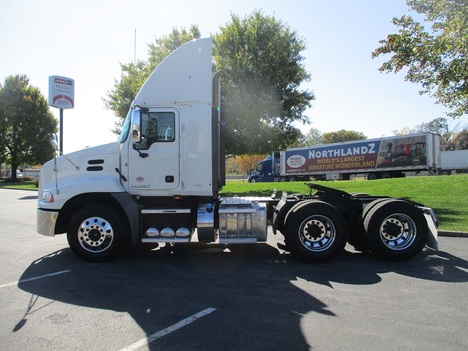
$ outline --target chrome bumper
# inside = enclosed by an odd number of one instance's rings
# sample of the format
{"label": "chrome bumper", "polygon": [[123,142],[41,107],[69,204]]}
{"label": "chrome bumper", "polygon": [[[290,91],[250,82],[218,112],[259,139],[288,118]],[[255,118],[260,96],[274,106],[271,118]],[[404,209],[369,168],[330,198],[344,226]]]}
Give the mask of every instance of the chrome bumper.
{"label": "chrome bumper", "polygon": [[55,229],[56,221],[58,216],[58,212],[50,211],[46,211],[39,209],[37,209],[37,232],[42,235],[49,236],[55,236]]}

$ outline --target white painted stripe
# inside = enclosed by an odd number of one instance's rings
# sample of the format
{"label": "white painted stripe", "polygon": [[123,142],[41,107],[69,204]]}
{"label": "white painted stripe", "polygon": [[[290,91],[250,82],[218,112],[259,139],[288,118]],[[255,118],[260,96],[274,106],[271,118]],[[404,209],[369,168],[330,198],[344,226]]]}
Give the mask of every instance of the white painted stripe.
{"label": "white painted stripe", "polygon": [[118,351],[133,351],[138,349],[144,346],[147,346],[154,341],[179,329],[215,311],[215,308],[210,307],[180,321],[177,323],[169,327],[159,331],[151,335],[146,338],[141,339],[134,343]]}
{"label": "white painted stripe", "polygon": [[61,271],[44,275],[30,278],[21,280],[14,282],[1,285],[0,284],[0,288],[11,286],[23,283],[41,279],[66,273],[71,272],[71,270],[63,270],[65,271]]}

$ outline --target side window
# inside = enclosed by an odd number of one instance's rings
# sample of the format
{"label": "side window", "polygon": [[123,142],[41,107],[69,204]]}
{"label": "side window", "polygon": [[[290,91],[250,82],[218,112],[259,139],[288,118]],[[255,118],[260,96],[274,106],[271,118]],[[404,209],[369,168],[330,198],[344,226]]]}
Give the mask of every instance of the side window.
{"label": "side window", "polygon": [[137,149],[149,149],[152,144],[162,142],[175,142],[175,114],[171,112],[150,112],[141,114],[141,122],[140,131],[133,131],[135,137],[134,140],[134,147]]}

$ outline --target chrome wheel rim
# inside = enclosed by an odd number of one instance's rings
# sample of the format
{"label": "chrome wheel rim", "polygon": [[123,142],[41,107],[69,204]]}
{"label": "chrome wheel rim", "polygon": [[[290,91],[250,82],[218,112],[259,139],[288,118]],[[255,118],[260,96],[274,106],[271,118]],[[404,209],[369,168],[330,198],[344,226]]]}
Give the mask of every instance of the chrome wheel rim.
{"label": "chrome wheel rim", "polygon": [[112,227],[108,221],[100,217],[91,217],[82,221],[78,229],[78,240],[82,248],[89,252],[95,253],[99,253],[104,251],[108,249],[111,245],[114,239],[114,232]]}
{"label": "chrome wheel rim", "polygon": [[380,238],[386,247],[392,250],[398,251],[406,249],[414,243],[417,234],[416,225],[413,219],[407,215],[400,213],[396,213],[385,218],[380,227],[379,232]]}
{"label": "chrome wheel rim", "polygon": [[333,244],[336,238],[336,230],[333,222],[328,217],[320,215],[313,215],[303,221],[299,229],[299,239],[304,248],[312,252],[323,252],[330,248]]}

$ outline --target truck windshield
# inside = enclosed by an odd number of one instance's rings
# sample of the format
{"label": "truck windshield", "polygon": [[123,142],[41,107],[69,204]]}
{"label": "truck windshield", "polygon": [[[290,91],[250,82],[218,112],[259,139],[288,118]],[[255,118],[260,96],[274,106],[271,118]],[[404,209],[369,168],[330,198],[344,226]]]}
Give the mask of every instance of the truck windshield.
{"label": "truck windshield", "polygon": [[121,143],[125,142],[129,133],[133,109],[133,107],[132,106],[129,110],[129,111],[124,122],[119,139],[119,143]]}

